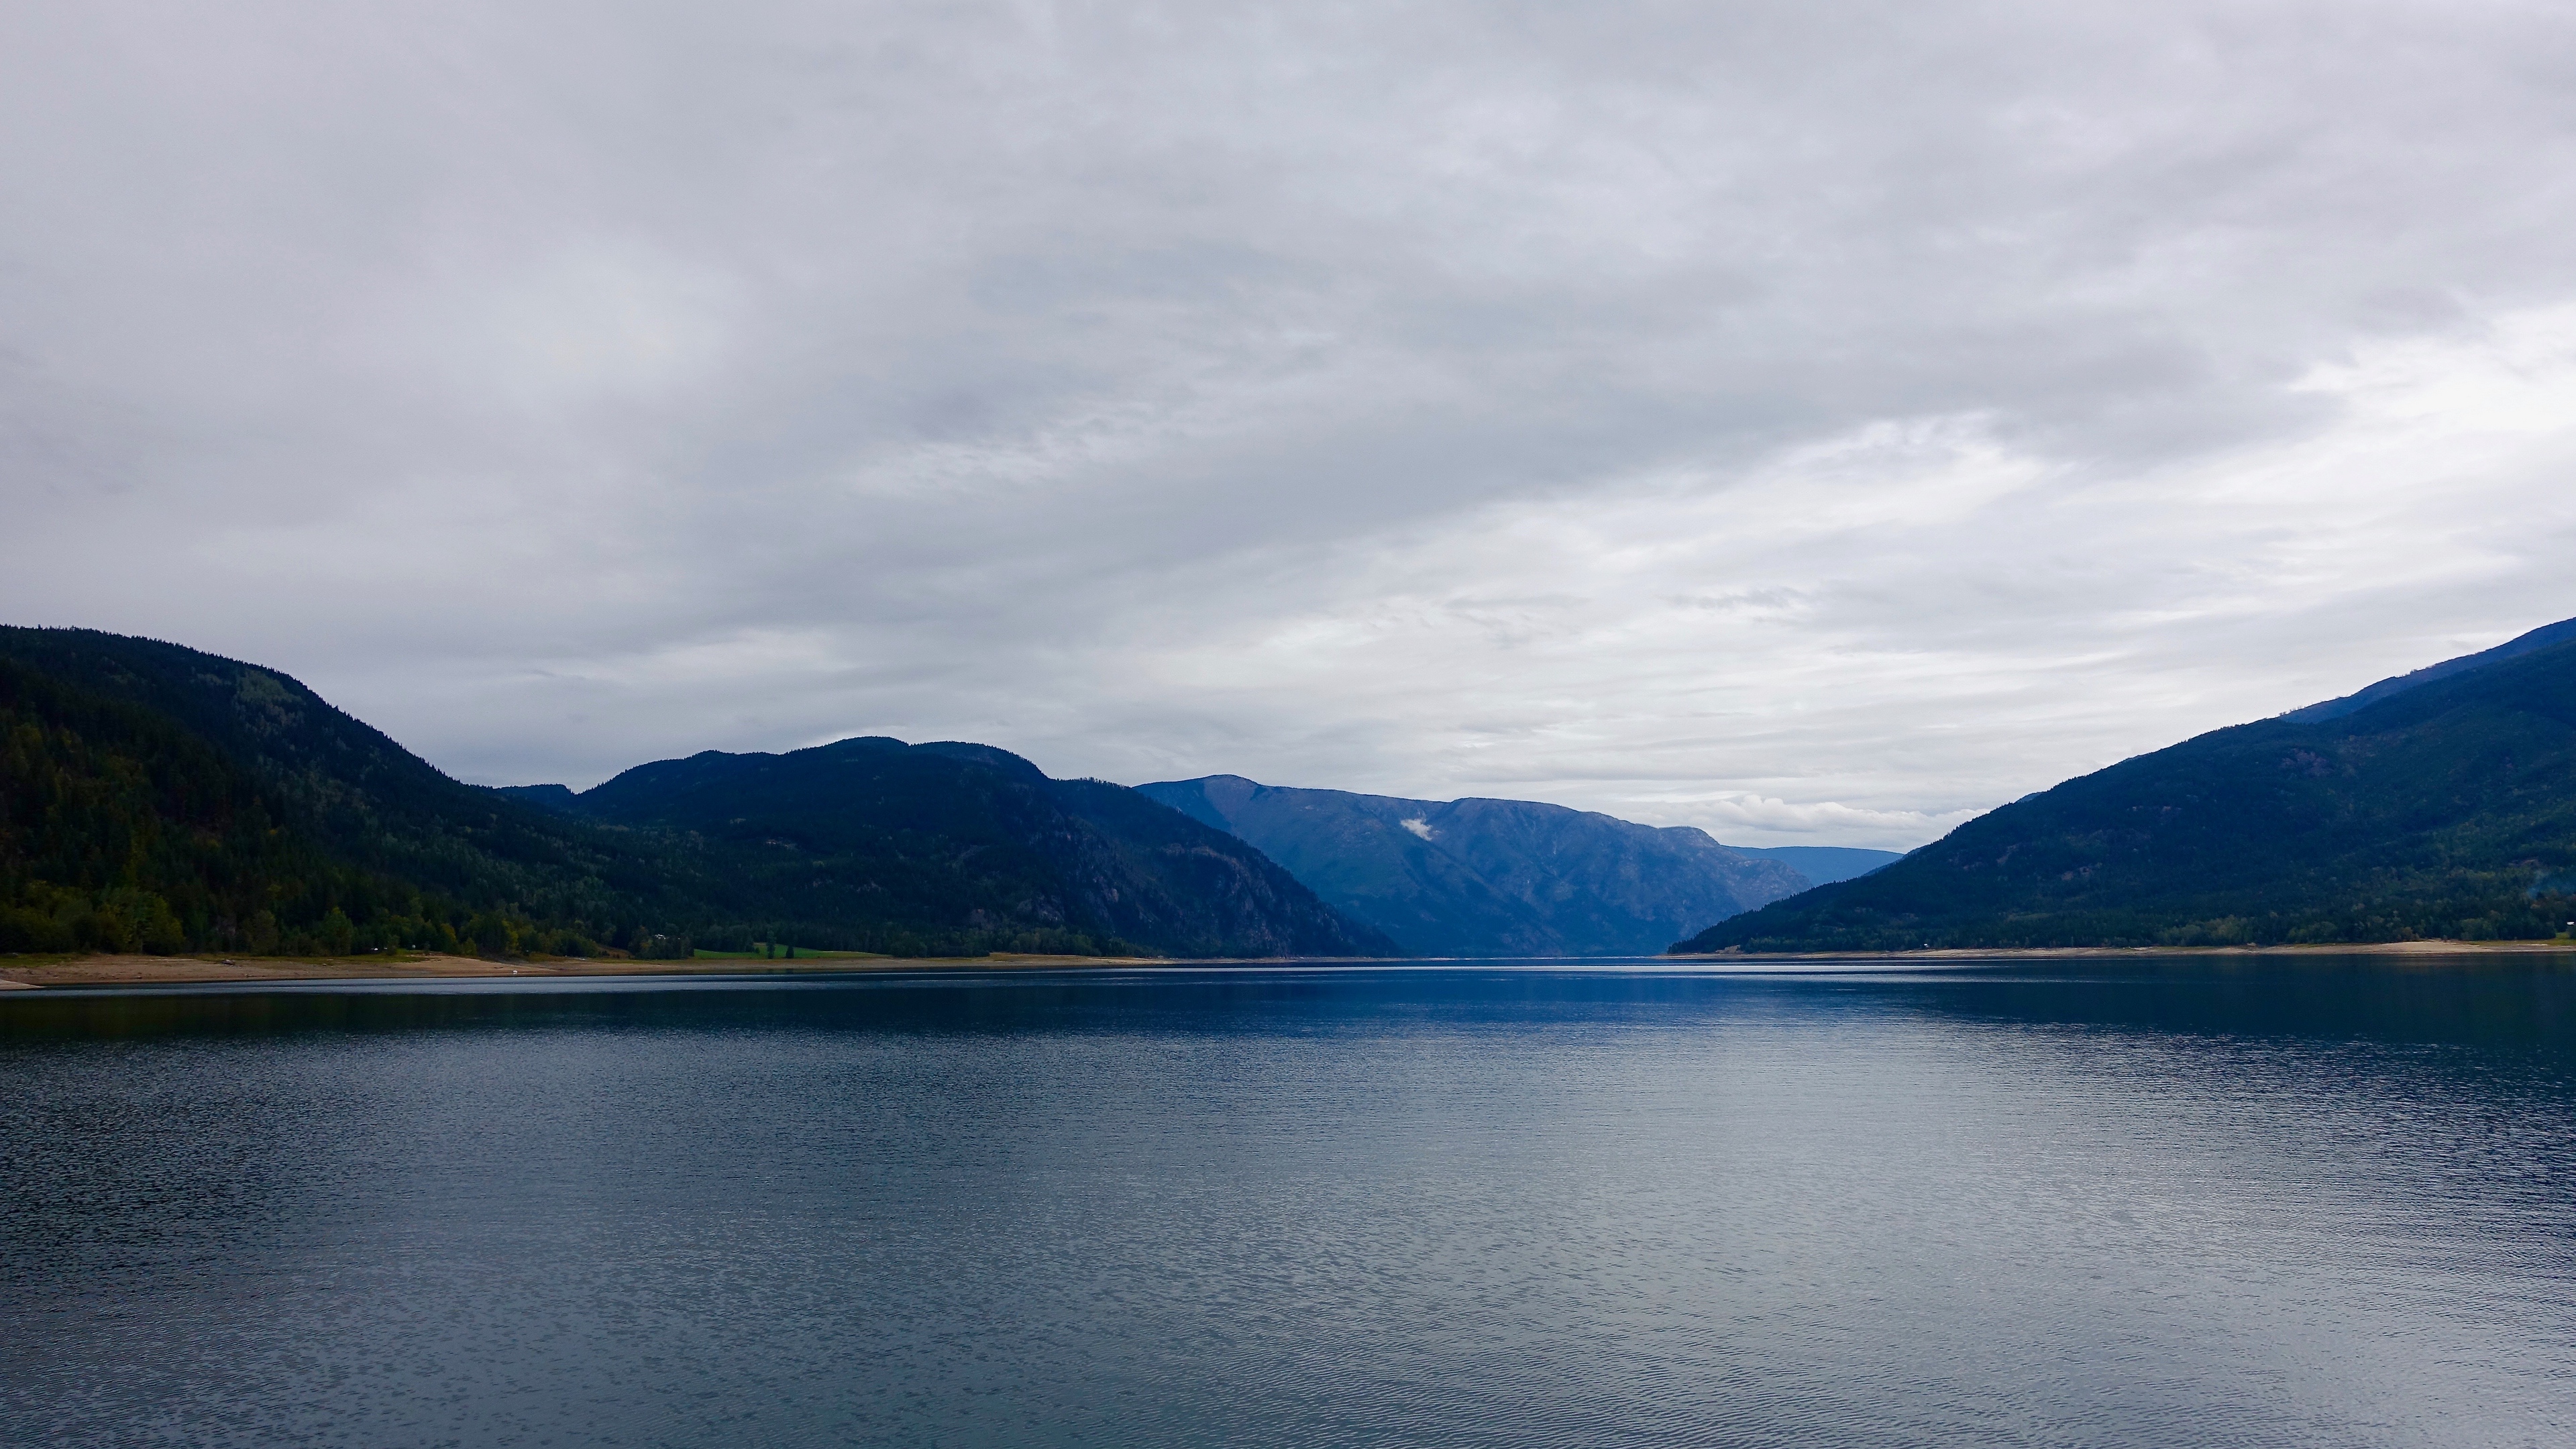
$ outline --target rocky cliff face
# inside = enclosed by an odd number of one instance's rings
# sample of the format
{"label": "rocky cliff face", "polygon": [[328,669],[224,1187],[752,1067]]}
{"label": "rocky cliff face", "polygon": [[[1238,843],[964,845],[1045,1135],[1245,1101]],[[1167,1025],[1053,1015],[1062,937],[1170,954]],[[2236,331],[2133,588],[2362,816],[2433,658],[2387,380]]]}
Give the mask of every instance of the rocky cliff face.
{"label": "rocky cliff face", "polygon": [[1340,912],[1376,928],[1415,955],[1551,956],[1660,952],[1675,936],[1672,923],[1689,923],[1682,933],[1802,890],[1808,880],[1788,865],[1724,846],[1694,827],[1657,828],[1543,803],[1485,799],[1440,802],[1269,786],[1224,775],[1138,786],[1142,793],[1257,846]]}

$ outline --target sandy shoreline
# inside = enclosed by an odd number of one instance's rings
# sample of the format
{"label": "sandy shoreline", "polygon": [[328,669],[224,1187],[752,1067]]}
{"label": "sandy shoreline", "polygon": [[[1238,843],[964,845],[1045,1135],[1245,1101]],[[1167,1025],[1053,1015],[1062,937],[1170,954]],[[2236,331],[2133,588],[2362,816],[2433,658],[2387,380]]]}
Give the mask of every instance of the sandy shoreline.
{"label": "sandy shoreline", "polygon": [[436,954],[373,954],[341,958],[303,959],[120,955],[36,959],[21,963],[0,957],[0,990],[62,987],[328,980],[376,980],[596,976],[793,974],[936,970],[997,970],[1166,964],[1137,958],[1005,955],[976,958],[803,957],[793,960],[681,960],[569,959],[509,962]]}
{"label": "sandy shoreline", "polygon": [[[205,984],[272,981],[440,979],[589,976],[800,974],[896,971],[982,971],[1039,969],[1112,969],[1142,966],[1321,965],[1327,962],[1277,958],[1216,961],[1000,954],[975,958],[904,958],[853,956],[766,960],[645,961],[612,959],[505,962],[437,954],[376,955],[323,959],[223,958],[186,956],[100,955],[70,958],[0,959],[0,992],[41,988]],[[2576,942],[2411,941],[2389,943],[2255,947],[2032,948],[2013,950],[1940,949],[1903,952],[1733,953],[1636,958],[1685,967],[1775,963],[1990,961],[2170,957],[2277,957],[2367,955],[2428,956],[2576,953]],[[1467,958],[1396,958],[1385,965],[1477,965]],[[1332,964],[1371,964],[1338,957]],[[1566,958],[1566,966],[1582,965],[1586,958]]]}

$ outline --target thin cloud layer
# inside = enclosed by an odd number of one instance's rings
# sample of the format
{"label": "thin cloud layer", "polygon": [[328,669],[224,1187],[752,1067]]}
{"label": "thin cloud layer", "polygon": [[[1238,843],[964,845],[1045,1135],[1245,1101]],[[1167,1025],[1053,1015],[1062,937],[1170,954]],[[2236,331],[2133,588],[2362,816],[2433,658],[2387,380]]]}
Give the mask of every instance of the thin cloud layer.
{"label": "thin cloud layer", "polygon": [[2199,730],[2282,710],[2575,613],[2576,309],[2576,20],[2516,5],[1274,7],[446,5],[20,8],[0,34],[0,499],[11,525],[4,616],[142,632],[281,665],[467,779],[591,781],[642,758],[872,733],[989,739],[1063,773],[1133,780],[1216,771],[1409,795],[1537,797],[1762,843],[1916,844],[1976,810]]}

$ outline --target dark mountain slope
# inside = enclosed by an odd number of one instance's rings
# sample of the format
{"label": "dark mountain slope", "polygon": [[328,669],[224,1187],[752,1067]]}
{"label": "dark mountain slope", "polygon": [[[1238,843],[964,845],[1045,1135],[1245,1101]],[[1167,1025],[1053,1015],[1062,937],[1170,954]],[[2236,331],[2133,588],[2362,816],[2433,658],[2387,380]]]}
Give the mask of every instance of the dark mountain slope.
{"label": "dark mountain slope", "polygon": [[2127,761],[1993,811],[1872,875],[1820,888],[1708,928],[1676,950],[2197,944],[2549,937],[2576,909],[2576,641],[2515,653],[2497,651],[2341,714],[2305,712],[2219,731]]}
{"label": "dark mountain slope", "polygon": [[[451,780],[284,675],[174,645],[83,630],[0,628],[0,656],[17,680],[3,850],[15,856],[16,925],[7,938],[21,950],[170,943],[169,929],[114,928],[109,919],[166,906],[186,946],[227,950],[344,949],[353,944],[451,944],[462,935],[516,946],[518,928],[547,923],[587,944],[592,937],[621,939],[688,893],[684,876],[606,836]],[[110,867],[97,844],[123,832],[151,844],[136,865]],[[127,907],[93,906],[88,926],[70,897],[121,893]],[[74,836],[89,841],[90,863],[76,870],[60,850]],[[85,800],[71,815],[39,802]]]}
{"label": "dark mountain slope", "polygon": [[1123,787],[1092,781],[1053,781],[1026,760],[989,746],[862,738],[780,755],[710,753],[638,767],[567,801],[584,818],[684,836],[724,863],[725,905],[734,915],[766,916],[805,941],[930,929],[1030,936],[1020,949],[1060,949],[1067,941],[1195,956],[1396,955],[1391,942],[1343,920],[1260,852]]}
{"label": "dark mountain slope", "polygon": [[2353,694],[2293,711],[2281,717],[2302,724],[2337,719],[2405,691],[2576,639],[2576,618],[2537,628],[2491,649],[2445,661],[2377,682]]}
{"label": "dark mountain slope", "polygon": [[115,949],[336,952],[379,945],[596,955],[604,944],[645,954],[685,954],[693,944],[739,948],[758,938],[903,953],[980,954],[991,949],[1251,954],[1382,954],[1388,943],[1348,926],[1259,852],[1113,785],[1049,780],[1026,761],[985,746],[862,741],[784,757],[712,755],[644,767],[578,799],[559,786],[493,791],[458,783],[280,673],[168,644],[86,631],[0,628],[0,950]]}
{"label": "dark mountain slope", "polygon": [[[63,683],[11,659],[0,658],[0,950],[96,948],[171,952],[211,933],[216,922],[248,923],[267,911],[269,931],[276,928],[272,881],[316,882],[329,894],[338,873],[309,844],[279,830],[280,807],[250,774],[161,715]],[[325,906],[303,913],[317,923],[329,909]]]}
{"label": "dark mountain slope", "polygon": [[1677,933],[1673,925],[1729,914],[1798,890],[1807,882],[1788,866],[1723,847],[1695,828],[1660,829],[1549,804],[1483,799],[1437,802],[1268,786],[1223,775],[1140,786],[1140,792],[1256,845],[1344,914],[1368,923],[1418,955],[1535,956],[1642,953],[1658,950]]}

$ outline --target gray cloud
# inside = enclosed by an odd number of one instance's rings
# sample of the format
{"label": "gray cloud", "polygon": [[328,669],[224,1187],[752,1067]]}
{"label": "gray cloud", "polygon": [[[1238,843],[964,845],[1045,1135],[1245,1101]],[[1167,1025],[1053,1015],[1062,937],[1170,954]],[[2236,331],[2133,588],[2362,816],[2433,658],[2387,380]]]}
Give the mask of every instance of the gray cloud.
{"label": "gray cloud", "polygon": [[24,7],[0,21],[0,496],[11,527],[0,613],[154,634],[283,666],[469,779],[586,781],[651,756],[878,732],[991,739],[1063,772],[1132,779],[1215,770],[1413,794],[1509,793],[1714,828],[1724,839],[1912,844],[1972,810],[2193,731],[2290,707],[2574,612],[2576,352],[2576,20],[2542,7],[2318,4],[1231,7],[448,4],[346,8]]}

